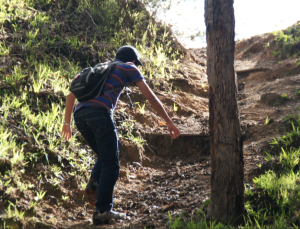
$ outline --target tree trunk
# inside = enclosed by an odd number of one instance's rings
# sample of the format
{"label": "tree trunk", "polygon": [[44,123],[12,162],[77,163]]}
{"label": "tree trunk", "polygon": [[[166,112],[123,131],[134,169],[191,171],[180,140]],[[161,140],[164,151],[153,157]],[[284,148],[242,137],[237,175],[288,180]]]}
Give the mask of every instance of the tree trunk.
{"label": "tree trunk", "polygon": [[239,223],[244,212],[243,159],[243,143],[239,120],[239,113],[237,103],[237,93],[236,78],[234,68],[234,58],[235,44],[234,40],[235,32],[234,28],[235,24],[233,4],[233,0],[205,0],[205,16],[207,43],[207,71],[209,87],[209,110],[210,114],[209,121],[210,129],[211,165],[211,190],[210,215],[224,223]]}

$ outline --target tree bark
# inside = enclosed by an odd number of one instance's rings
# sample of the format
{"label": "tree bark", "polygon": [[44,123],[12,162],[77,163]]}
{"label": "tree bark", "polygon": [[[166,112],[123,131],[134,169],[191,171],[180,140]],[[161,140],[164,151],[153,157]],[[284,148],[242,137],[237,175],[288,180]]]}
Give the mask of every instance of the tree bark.
{"label": "tree bark", "polygon": [[237,103],[237,93],[236,78],[234,68],[234,58],[235,44],[234,40],[235,32],[235,24],[233,4],[233,0],[205,0],[205,15],[207,46],[207,71],[209,87],[209,109],[210,115],[209,119],[210,131],[210,148],[212,169],[211,174],[211,190],[210,215],[224,223],[231,223],[238,224],[242,219],[242,215],[244,212],[244,189],[243,180],[244,176],[243,169],[243,143],[239,119],[239,113]]}

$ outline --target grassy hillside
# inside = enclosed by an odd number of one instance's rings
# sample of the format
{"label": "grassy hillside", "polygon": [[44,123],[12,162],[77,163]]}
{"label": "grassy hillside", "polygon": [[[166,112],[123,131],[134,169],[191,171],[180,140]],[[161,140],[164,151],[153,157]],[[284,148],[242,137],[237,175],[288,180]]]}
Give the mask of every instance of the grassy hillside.
{"label": "grassy hillside", "polygon": [[[160,87],[158,80],[172,78],[179,66],[179,60],[185,55],[185,50],[174,38],[169,28],[154,21],[148,14],[144,7],[139,1],[111,0],[96,1],[74,0],[0,0],[0,159],[0,216],[2,226],[25,227],[55,225],[57,221],[56,215],[52,218],[45,217],[47,206],[54,203],[58,212],[74,212],[77,205],[82,207],[79,211],[84,212],[85,204],[83,192],[89,177],[88,171],[94,161],[94,155],[76,130],[75,125],[72,139],[68,142],[64,142],[60,136],[63,120],[65,97],[68,93],[69,81],[83,68],[101,62],[114,59],[116,50],[121,46],[127,44],[133,45],[140,51],[145,67],[141,70],[145,77],[152,87]],[[133,132],[132,121],[118,126],[124,136],[135,144],[140,144],[144,141]],[[123,108],[117,111],[117,117],[126,117],[126,103],[121,103]]]}

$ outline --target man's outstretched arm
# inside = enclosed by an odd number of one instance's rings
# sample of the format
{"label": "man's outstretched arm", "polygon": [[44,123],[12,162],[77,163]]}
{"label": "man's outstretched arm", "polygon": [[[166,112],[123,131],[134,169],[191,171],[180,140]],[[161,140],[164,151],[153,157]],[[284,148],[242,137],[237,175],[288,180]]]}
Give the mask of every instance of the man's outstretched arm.
{"label": "man's outstretched arm", "polygon": [[165,121],[168,127],[168,130],[173,138],[173,139],[177,138],[180,134],[180,132],[178,128],[174,125],[170,118],[161,102],[153,92],[150,87],[149,87],[145,81],[140,81],[136,82],[137,87],[138,86],[142,93],[144,95],[151,105],[155,110]]}

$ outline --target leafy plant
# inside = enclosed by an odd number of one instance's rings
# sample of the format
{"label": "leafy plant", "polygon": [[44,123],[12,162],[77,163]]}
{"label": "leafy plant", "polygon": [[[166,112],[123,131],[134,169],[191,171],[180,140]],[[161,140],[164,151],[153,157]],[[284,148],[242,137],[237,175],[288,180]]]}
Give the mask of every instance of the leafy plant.
{"label": "leafy plant", "polygon": [[[9,205],[7,211],[6,209],[7,218],[14,218],[18,220],[22,220],[24,217],[25,211],[18,211],[17,207],[16,206],[16,205],[9,201]],[[14,211],[11,210],[11,207],[15,208],[14,209]]]}
{"label": "leafy plant", "polygon": [[65,201],[69,199],[69,196],[63,196],[62,194],[62,200]]}
{"label": "leafy plant", "polygon": [[282,151],[280,155],[279,163],[281,163],[283,167],[287,170],[293,170],[296,165],[298,164],[299,160],[300,149],[296,150],[292,148],[289,152],[286,152],[282,147]]}
{"label": "leafy plant", "polygon": [[141,107],[139,103],[137,103],[139,112],[142,114],[145,114],[145,102]]}
{"label": "leafy plant", "polygon": [[283,121],[286,122],[290,123],[293,122],[296,117],[294,114],[289,114],[288,116],[283,118]]}
{"label": "leafy plant", "polygon": [[37,201],[43,199],[44,195],[45,197],[46,191],[39,191],[41,192],[37,191],[36,192],[37,197],[36,195],[35,199]]}
{"label": "leafy plant", "polygon": [[178,107],[174,102],[174,104],[173,108],[176,113],[178,109]]}
{"label": "leafy plant", "polygon": [[181,215],[174,220],[174,221],[173,223],[172,217],[170,212],[168,212],[169,220],[170,228],[184,228],[186,226],[184,222],[181,221],[181,219],[185,212],[181,213]]}
{"label": "leafy plant", "polygon": [[25,157],[23,152],[21,151],[23,150],[17,151],[16,148],[13,152],[13,156],[10,160],[12,167],[16,167],[15,166],[21,167],[25,165],[26,164],[27,164],[27,162],[25,163],[24,161]]}
{"label": "leafy plant", "polygon": [[270,120],[267,115],[264,126],[268,125],[270,121]]}
{"label": "leafy plant", "polygon": [[282,52],[280,50],[278,51],[273,50],[272,53],[273,56],[276,56]]}
{"label": "leafy plant", "polygon": [[9,54],[10,50],[9,46],[8,48],[6,44],[7,43],[1,42],[0,42],[0,56],[7,56]]}

